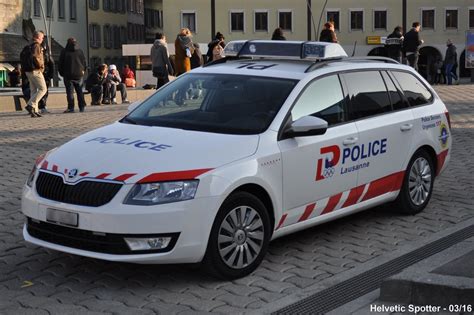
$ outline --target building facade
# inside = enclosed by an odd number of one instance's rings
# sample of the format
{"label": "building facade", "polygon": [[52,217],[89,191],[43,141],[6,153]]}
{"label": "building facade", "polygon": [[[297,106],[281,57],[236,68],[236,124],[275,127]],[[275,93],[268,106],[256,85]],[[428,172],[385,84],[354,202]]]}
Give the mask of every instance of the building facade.
{"label": "building facade", "polygon": [[325,0],[297,0],[293,1],[277,0],[268,1],[264,0],[162,0],[163,16],[163,31],[172,43],[180,28],[187,27],[193,30],[195,42],[209,42],[214,34],[218,31],[225,35],[226,41],[240,39],[270,39],[274,29],[281,26],[287,40],[317,40],[324,23],[328,21],[334,21],[339,42],[349,54],[360,56],[385,54],[383,45],[384,39],[398,25],[404,27],[405,31],[410,30],[412,22],[419,21],[422,25],[421,35],[425,42],[421,49],[420,64],[420,72],[426,77],[431,78],[433,61],[437,58],[444,58],[447,38],[451,39],[458,48],[458,57],[461,74],[467,76],[463,59],[466,31],[474,29],[474,0],[360,0],[356,1],[342,0],[329,0],[323,9]]}
{"label": "building facade", "polygon": [[76,0],[24,0],[24,15],[31,17],[36,30],[41,30],[52,35],[50,36],[64,48],[68,38],[72,37],[76,38],[80,46],[84,51],[87,58],[87,34],[85,31],[87,23],[86,18],[86,6],[84,1]]}

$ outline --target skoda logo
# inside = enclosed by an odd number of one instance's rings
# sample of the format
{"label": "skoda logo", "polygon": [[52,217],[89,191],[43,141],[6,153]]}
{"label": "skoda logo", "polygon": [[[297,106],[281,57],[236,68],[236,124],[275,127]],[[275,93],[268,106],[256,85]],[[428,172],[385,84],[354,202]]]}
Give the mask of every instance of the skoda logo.
{"label": "skoda logo", "polygon": [[78,173],[78,169],[71,169],[68,173],[68,178],[71,179],[72,179],[77,176]]}

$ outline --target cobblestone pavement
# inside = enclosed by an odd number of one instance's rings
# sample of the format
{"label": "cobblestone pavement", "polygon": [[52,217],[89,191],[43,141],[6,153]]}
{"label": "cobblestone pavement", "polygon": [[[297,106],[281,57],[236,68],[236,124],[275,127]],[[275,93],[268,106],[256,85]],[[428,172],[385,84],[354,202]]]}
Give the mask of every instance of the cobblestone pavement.
{"label": "cobblestone pavement", "polygon": [[147,266],[107,262],[74,256],[33,246],[24,242],[21,233],[24,218],[20,212],[20,199],[22,187],[36,156],[84,132],[116,120],[126,112],[126,106],[88,108],[85,114],[52,114],[40,119],[31,119],[24,114],[14,113],[0,114],[0,313],[52,314],[73,313],[129,313],[134,314],[210,312],[231,313],[254,311],[284,297],[298,292],[321,281],[342,273],[411,242],[417,241],[474,216],[474,180],[472,171],[474,167],[474,85],[438,87],[439,93],[450,109],[454,142],[451,163],[436,183],[431,203],[421,214],[414,216],[403,216],[389,211],[383,206],[276,240],[270,244],[269,251],[261,267],[248,277],[230,282],[216,280],[205,275],[193,266],[171,265],[157,265]]}

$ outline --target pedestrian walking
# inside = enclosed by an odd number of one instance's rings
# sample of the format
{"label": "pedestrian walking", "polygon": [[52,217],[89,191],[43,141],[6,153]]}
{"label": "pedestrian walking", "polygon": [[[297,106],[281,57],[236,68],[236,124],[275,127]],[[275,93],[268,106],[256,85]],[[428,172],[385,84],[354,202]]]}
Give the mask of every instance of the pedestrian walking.
{"label": "pedestrian walking", "polygon": [[152,64],[152,68],[153,76],[157,78],[157,82],[156,89],[158,89],[165,84],[169,82],[169,75],[173,75],[174,71],[169,58],[169,53],[167,47],[166,36],[160,32],[155,35],[155,40],[150,53]]}
{"label": "pedestrian walking", "polygon": [[286,36],[285,38],[282,28],[279,27],[275,29],[272,35],[271,41],[272,40],[286,40]]}
{"label": "pedestrian walking", "polygon": [[38,104],[41,99],[47,92],[47,88],[43,73],[45,65],[44,60],[43,49],[41,45],[44,39],[44,33],[40,31],[35,31],[33,37],[33,43],[30,45],[24,48],[20,56],[22,69],[24,70],[29,82],[30,92],[30,98],[25,108],[32,118],[41,117],[38,111],[39,111]]}
{"label": "pedestrian walking", "polygon": [[190,59],[194,51],[194,48],[192,40],[192,36],[191,31],[187,28],[182,28],[176,38],[175,43],[175,71],[176,77],[191,70],[191,64]]}
{"label": "pedestrian walking", "polygon": [[392,33],[388,35],[385,44],[386,49],[388,57],[393,59],[399,62],[400,64],[402,61],[402,55],[403,43],[404,37],[402,31],[403,30],[401,26],[396,26],[398,27],[395,27]]}
{"label": "pedestrian walking", "polygon": [[67,108],[63,113],[73,113],[75,105],[74,102],[74,89],[77,96],[79,111],[83,112],[86,105],[83,93],[83,79],[86,67],[86,60],[83,52],[79,47],[76,38],[68,38],[66,46],[61,52],[58,66],[59,74],[64,78],[67,100]]}
{"label": "pedestrian walking", "polygon": [[334,43],[338,43],[337,37],[335,31],[334,24],[330,22],[328,22],[324,24],[324,28],[321,32],[320,34],[319,41],[324,42]]}
{"label": "pedestrian walking", "polygon": [[446,78],[444,70],[445,68],[443,61],[441,58],[442,57],[437,57],[437,58],[434,64],[434,69],[435,75],[434,84],[445,84],[446,82]]}
{"label": "pedestrian walking", "polygon": [[418,70],[419,48],[424,42],[424,40],[420,38],[420,23],[415,21],[412,25],[412,29],[404,35],[403,49],[410,66],[414,68],[417,72]]}
{"label": "pedestrian walking", "polygon": [[447,79],[447,84],[452,86],[453,81],[453,77],[457,82],[458,78],[457,75],[453,69],[454,68],[456,63],[457,63],[457,56],[456,47],[452,42],[449,38],[447,41],[447,46],[444,63],[445,63],[445,72]]}

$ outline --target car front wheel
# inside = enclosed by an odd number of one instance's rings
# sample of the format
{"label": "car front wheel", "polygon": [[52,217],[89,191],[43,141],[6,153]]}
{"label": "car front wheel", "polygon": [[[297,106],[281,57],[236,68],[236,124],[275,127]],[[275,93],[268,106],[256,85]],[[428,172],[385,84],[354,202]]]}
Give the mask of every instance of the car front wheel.
{"label": "car front wheel", "polygon": [[227,198],[221,207],[215,219],[210,235],[208,247],[204,261],[204,265],[211,274],[220,278],[231,279],[239,278],[247,275],[256,269],[261,262],[267,250],[271,234],[271,222],[267,211],[264,205],[258,198],[251,194],[246,192],[236,192]]}

